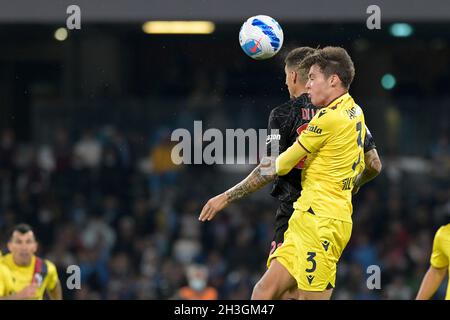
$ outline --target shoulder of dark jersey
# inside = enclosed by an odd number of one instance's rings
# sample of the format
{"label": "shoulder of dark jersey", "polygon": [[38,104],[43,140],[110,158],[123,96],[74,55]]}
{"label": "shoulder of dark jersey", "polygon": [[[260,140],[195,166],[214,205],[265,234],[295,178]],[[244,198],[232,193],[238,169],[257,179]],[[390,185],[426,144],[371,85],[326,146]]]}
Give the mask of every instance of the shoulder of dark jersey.
{"label": "shoulder of dark jersey", "polygon": [[292,99],[274,108],[271,113],[271,116],[276,117],[284,117],[288,115],[293,109],[297,110],[301,108],[314,109],[315,109],[315,106],[311,104],[310,99],[309,99],[307,94],[302,94],[302,95],[294,99]]}

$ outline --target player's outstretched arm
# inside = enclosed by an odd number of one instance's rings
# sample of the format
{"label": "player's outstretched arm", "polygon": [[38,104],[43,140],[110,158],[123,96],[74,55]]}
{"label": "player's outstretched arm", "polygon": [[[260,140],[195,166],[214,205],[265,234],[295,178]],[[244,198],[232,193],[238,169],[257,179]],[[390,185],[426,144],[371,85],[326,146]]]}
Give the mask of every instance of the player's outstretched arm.
{"label": "player's outstretched arm", "polygon": [[447,272],[447,268],[443,268],[439,269],[432,266],[430,267],[425,275],[416,298],[416,300],[427,300],[431,299],[439,287],[441,283],[445,277]]}
{"label": "player's outstretched arm", "polygon": [[253,193],[262,188],[274,180],[276,176],[275,171],[275,157],[264,157],[258,166],[243,180],[228,190],[208,200],[208,201],[204,206],[200,214],[199,219],[201,221],[212,220],[218,212],[222,210],[231,203]]}
{"label": "player's outstretched arm", "polygon": [[297,139],[289,148],[277,157],[276,162],[276,173],[281,176],[285,175],[291,171],[298,163],[302,159],[308,154],[308,151],[302,146]]}
{"label": "player's outstretched arm", "polygon": [[382,169],[382,165],[376,149],[371,149],[365,153],[364,159],[366,166],[362,173],[357,177],[355,181],[354,186],[352,193],[355,194],[358,192],[360,187],[373,179],[378,176]]}

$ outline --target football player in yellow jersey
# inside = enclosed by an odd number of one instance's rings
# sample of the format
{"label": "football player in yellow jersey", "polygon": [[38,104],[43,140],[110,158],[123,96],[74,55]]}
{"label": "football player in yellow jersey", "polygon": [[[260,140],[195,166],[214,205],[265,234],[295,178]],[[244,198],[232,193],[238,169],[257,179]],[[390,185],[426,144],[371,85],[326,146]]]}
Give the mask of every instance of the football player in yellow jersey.
{"label": "football player in yellow jersey", "polygon": [[0,299],[4,299],[4,297],[9,297],[13,292],[13,287],[12,276],[9,269],[5,266],[2,263],[2,254],[0,251]]}
{"label": "football player in yellow jersey", "polygon": [[49,261],[40,258],[35,255],[37,248],[37,243],[33,231],[29,225],[23,224],[19,224],[14,228],[8,243],[9,254],[5,255],[2,259],[2,265],[9,269],[10,275],[6,274],[5,270],[0,271],[4,277],[10,276],[13,281],[12,293],[15,294],[23,291],[31,296],[31,299],[42,300],[46,291],[50,299],[55,300],[62,300],[62,291],[55,265]]}
{"label": "football player in yellow jersey", "polygon": [[302,175],[302,192],[294,207],[295,211],[290,220],[284,242],[269,258],[267,263],[269,268],[253,290],[252,299],[278,299],[287,288],[297,286],[299,290],[299,299],[330,299],[335,283],[336,265],[351,236],[352,224],[352,210],[351,197],[356,181],[363,182],[364,156],[363,143],[365,136],[365,124],[363,111],[347,92],[355,74],[353,62],[348,54],[342,47],[326,47],[303,59],[302,65],[309,68],[309,79],[306,85],[312,104],[323,107],[314,117],[295,143],[276,159],[276,170],[278,175],[286,175],[302,158],[307,157]]}
{"label": "football player in yellow jersey", "polygon": [[26,287],[20,291],[14,294],[14,285],[13,278],[11,272],[7,266],[5,266],[0,260],[0,300],[20,300],[31,299],[35,296],[36,292],[36,285],[33,284]]}
{"label": "football player in yellow jersey", "polygon": [[[447,274],[450,274],[450,223],[444,226],[443,226],[437,231],[434,239],[432,253],[430,261],[430,267],[425,275],[416,298],[418,300],[426,300],[431,299]],[[445,300],[450,300],[450,280],[448,281]]]}

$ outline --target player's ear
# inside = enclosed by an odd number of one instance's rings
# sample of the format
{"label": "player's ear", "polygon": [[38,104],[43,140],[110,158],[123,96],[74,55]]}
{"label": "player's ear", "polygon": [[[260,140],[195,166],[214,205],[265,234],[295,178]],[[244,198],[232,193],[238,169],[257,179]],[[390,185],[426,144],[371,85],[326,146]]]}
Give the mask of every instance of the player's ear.
{"label": "player's ear", "polygon": [[340,82],[340,80],[338,76],[339,75],[334,74],[332,75],[331,75],[329,79],[331,87],[333,87],[333,88],[338,86]]}
{"label": "player's ear", "polygon": [[294,85],[296,82],[297,84],[298,78],[298,73],[296,71],[292,71],[292,77]]}

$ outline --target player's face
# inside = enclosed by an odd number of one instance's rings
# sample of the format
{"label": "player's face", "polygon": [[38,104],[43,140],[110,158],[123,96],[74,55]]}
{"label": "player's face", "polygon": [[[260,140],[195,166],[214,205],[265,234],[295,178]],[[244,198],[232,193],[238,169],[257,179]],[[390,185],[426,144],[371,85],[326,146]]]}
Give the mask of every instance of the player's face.
{"label": "player's face", "polygon": [[306,86],[307,92],[309,95],[312,103],[316,106],[321,107],[326,106],[329,102],[329,98],[332,94],[332,85],[330,79],[332,77],[326,78],[319,66],[313,65],[310,69],[308,76],[308,80]]}
{"label": "player's face", "polygon": [[8,243],[8,248],[11,253],[13,257],[14,262],[19,265],[29,265],[31,262],[31,260],[37,249],[37,243],[35,239],[34,235],[32,231],[26,232],[28,233],[23,234],[15,230],[11,239]]}
{"label": "player's face", "polygon": [[297,76],[297,73],[291,69],[286,66],[285,67],[285,74],[286,76],[285,83],[288,89],[289,93],[291,99],[295,98],[294,93],[294,88]]}

